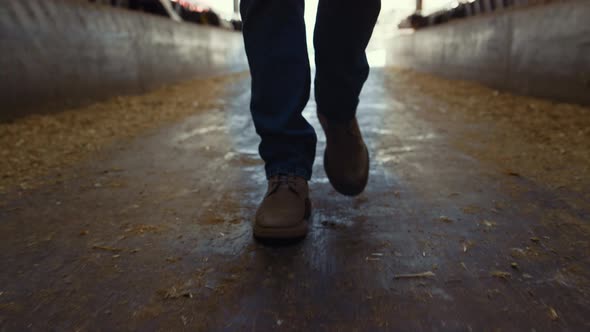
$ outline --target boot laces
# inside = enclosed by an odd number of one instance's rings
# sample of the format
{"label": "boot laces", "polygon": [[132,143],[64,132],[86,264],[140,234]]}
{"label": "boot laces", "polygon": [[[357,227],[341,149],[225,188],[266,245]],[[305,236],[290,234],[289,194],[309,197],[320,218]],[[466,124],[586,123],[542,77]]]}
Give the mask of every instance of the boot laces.
{"label": "boot laces", "polygon": [[277,191],[280,187],[285,187],[291,191],[299,196],[299,193],[296,188],[297,188],[296,178],[294,176],[286,175],[281,175],[283,174],[279,175],[275,178],[271,180],[271,188],[267,196],[269,196]]}

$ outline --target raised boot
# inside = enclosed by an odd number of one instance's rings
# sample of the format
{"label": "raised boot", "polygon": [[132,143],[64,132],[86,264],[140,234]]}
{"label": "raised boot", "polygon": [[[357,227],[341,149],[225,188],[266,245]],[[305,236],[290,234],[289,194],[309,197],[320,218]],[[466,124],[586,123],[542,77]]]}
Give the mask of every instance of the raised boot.
{"label": "raised boot", "polygon": [[368,181],[369,169],[369,156],[367,147],[363,140],[356,118],[343,123],[335,122],[331,122],[324,116],[318,113],[318,117],[326,136],[326,148],[324,154],[324,168],[328,178],[334,189],[342,194],[349,196],[355,196],[361,193],[364,189]]}

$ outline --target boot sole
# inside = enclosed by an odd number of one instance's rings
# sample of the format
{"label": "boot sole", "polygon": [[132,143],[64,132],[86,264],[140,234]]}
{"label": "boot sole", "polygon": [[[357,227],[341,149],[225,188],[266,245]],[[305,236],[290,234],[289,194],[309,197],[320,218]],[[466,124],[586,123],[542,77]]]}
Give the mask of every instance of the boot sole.
{"label": "boot sole", "polygon": [[308,225],[311,215],[311,201],[308,199],[306,202],[306,212],[303,220],[299,223],[293,226],[289,227],[266,227],[258,225],[255,221],[253,228],[253,236],[258,240],[268,241],[277,240],[292,240],[303,239],[307,235],[308,231]]}
{"label": "boot sole", "polygon": [[341,194],[347,196],[356,196],[363,192],[368,182],[370,163],[370,158],[369,154],[368,149],[365,144],[366,163],[365,168],[366,170],[364,176],[363,181],[356,185],[352,186],[348,186],[344,184],[339,183],[333,179],[330,175],[329,168],[329,164],[327,156],[328,147],[324,150],[324,169],[328,178],[330,183],[335,190]]}

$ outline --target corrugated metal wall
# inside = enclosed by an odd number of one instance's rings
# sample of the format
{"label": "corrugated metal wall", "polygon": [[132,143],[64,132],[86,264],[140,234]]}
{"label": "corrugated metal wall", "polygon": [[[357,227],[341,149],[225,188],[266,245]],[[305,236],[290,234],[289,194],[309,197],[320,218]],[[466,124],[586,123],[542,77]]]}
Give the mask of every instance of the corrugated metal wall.
{"label": "corrugated metal wall", "polygon": [[496,88],[525,94],[590,105],[590,0],[557,2],[521,8],[487,15],[463,19],[419,30],[412,34],[393,37],[387,43],[387,64],[440,74],[447,77],[479,81]]}
{"label": "corrugated metal wall", "polygon": [[116,95],[143,92],[161,85],[181,80],[247,70],[247,65],[240,33],[216,28],[173,22],[167,18],[69,0],[42,0],[8,1],[0,1],[0,121],[5,121],[28,114],[56,111]]}

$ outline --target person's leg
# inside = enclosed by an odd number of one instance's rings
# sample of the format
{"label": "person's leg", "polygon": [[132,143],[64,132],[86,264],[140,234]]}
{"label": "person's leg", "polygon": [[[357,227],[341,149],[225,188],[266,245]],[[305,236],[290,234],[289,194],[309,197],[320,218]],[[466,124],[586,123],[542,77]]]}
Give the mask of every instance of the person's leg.
{"label": "person's leg", "polygon": [[307,232],[311,208],[307,183],[311,176],[313,162],[315,157],[316,137],[313,127],[303,118],[302,112],[309,98],[310,82],[310,70],[306,42],[306,34],[304,20],[304,0],[242,0],[240,7],[243,21],[243,33],[252,79],[251,111],[256,130],[262,139],[258,150],[265,163],[265,169],[268,180],[268,189],[256,213],[253,231],[254,236],[261,239],[289,239],[303,237]]}
{"label": "person's leg", "polygon": [[331,121],[345,122],[354,118],[362,87],[368,76],[369,68],[365,52],[367,46],[370,39],[380,11],[381,4],[380,0],[366,0],[361,2],[349,0],[320,0],[314,34],[315,59],[316,65],[315,88],[315,96],[319,114],[323,115]]}
{"label": "person's leg", "polygon": [[243,34],[252,80],[251,111],[256,130],[261,138],[259,149],[261,157],[264,161],[267,178],[280,174],[295,175],[310,180],[313,162],[315,157],[316,137],[313,127],[305,120],[301,114],[309,98],[310,82],[310,70],[307,50],[304,17],[304,0],[242,0],[240,6],[243,22]]}
{"label": "person's leg", "polygon": [[361,2],[349,0],[320,0],[314,35],[315,56],[316,66],[315,89],[318,117],[326,135],[326,149],[324,153],[324,168],[332,186],[340,193],[352,196],[360,194],[367,185],[369,173],[369,152],[363,140],[355,115],[362,87],[368,76],[369,68],[365,52],[380,10],[380,0],[366,0]]}

